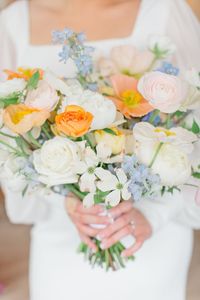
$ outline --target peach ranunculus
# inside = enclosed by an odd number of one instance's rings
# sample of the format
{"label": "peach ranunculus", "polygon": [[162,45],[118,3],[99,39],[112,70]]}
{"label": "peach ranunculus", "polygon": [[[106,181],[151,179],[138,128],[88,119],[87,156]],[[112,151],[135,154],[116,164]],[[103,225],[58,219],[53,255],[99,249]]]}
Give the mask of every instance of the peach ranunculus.
{"label": "peach ranunculus", "polygon": [[154,110],[154,109],[143,97],[138,91],[137,88],[137,80],[131,77],[124,75],[118,74],[120,75],[115,75],[111,77],[111,82],[114,89],[115,95],[114,97],[110,97],[115,104],[117,108],[126,118],[137,117],[141,117],[145,115]]}
{"label": "peach ranunculus", "polygon": [[174,113],[180,108],[182,103],[186,100],[189,91],[188,84],[184,81],[175,76],[163,73],[158,71],[153,71],[155,72],[150,72],[145,75],[139,80],[138,85],[138,89],[143,96],[154,108],[159,110],[164,113]]}
{"label": "peach ranunculus", "polygon": [[89,130],[92,123],[93,118],[92,114],[86,111],[81,107],[76,105],[70,105],[66,107],[65,112],[62,113],[56,116],[55,120],[56,124],[58,130],[68,136],[76,138],[76,137],[80,137],[87,133]]}
{"label": "peach ranunculus", "polygon": [[21,78],[27,80],[28,80],[37,72],[39,72],[40,76],[40,79],[44,78],[43,77],[44,72],[43,70],[38,68],[33,69],[29,69],[19,68],[18,67],[17,72],[16,72],[9,70],[4,70],[4,71],[8,76],[8,80],[11,80],[15,78]]}
{"label": "peach ranunculus", "polygon": [[49,118],[50,114],[48,111],[44,110],[40,110],[28,107],[26,105],[22,104],[17,104],[19,105],[11,105],[7,107],[4,111],[3,116],[4,125],[10,129],[12,131],[18,134],[23,134],[29,131],[33,128],[42,126],[48,118]]}
{"label": "peach ranunculus", "polygon": [[40,80],[42,81],[39,81],[37,88],[33,90],[30,90],[27,94],[26,100],[25,101],[25,105],[34,108],[47,110],[51,112],[55,108],[59,101],[59,97],[56,90],[49,85],[45,80]]}
{"label": "peach ranunculus", "polygon": [[100,59],[98,64],[100,69],[101,74],[105,76],[109,76],[117,73],[121,73],[129,75],[135,75],[143,73],[149,69],[153,62],[155,57],[151,51],[147,50],[143,51],[139,51],[138,49],[131,45],[123,45],[121,46],[117,46],[112,48],[109,58],[102,58]]}

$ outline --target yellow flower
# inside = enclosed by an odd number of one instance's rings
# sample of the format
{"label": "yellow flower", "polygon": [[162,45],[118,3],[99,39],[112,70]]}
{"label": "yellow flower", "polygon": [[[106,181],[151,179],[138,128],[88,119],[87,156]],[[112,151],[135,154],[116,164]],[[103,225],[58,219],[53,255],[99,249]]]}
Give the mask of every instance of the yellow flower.
{"label": "yellow flower", "polygon": [[122,131],[121,131],[116,128],[111,128],[114,134],[107,132],[103,130],[99,130],[95,131],[95,137],[97,144],[99,144],[101,143],[108,147],[112,150],[112,154],[115,155],[122,153],[125,149],[125,136]]}
{"label": "yellow flower", "polygon": [[4,111],[3,115],[3,119],[5,126],[9,128],[12,131],[18,134],[23,134],[29,131],[34,127],[39,127],[44,124],[44,123],[48,118],[51,114],[49,112],[44,110],[40,110],[28,107],[23,104],[19,104],[17,105],[11,105],[7,107]]}

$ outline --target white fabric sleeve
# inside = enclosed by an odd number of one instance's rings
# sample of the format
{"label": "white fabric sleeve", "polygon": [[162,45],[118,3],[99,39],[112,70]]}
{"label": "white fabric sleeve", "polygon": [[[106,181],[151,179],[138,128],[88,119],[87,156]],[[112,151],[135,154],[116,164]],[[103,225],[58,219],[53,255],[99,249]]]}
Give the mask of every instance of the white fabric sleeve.
{"label": "white fabric sleeve", "polygon": [[[20,180],[16,178],[16,182],[6,182],[2,180],[1,187],[5,196],[5,201],[6,211],[9,218],[12,223],[21,224],[35,224],[42,221],[47,221],[53,214],[55,209],[64,209],[64,201],[65,197],[61,195],[57,194],[50,190],[46,188],[33,187],[29,187],[24,196],[22,192],[24,190],[20,188],[20,186],[25,186],[24,182],[20,182]],[[17,185],[19,188],[16,188]]]}
{"label": "white fabric sleeve", "polygon": [[[172,196],[168,193],[154,201],[142,200],[141,202],[135,203],[135,207],[139,209],[147,218],[152,226],[154,232],[155,232],[164,226],[170,219],[195,229],[200,229],[200,198],[198,202],[197,196],[197,188],[190,186],[184,186],[181,192],[175,192]],[[167,25],[166,23],[166,35],[168,35],[177,46],[177,51],[175,57],[174,63],[179,66],[181,70],[191,68],[193,67],[200,71],[200,61],[199,57],[200,49],[200,26],[199,22],[193,13],[191,9],[185,0],[169,0],[170,6]],[[200,160],[200,152],[197,151],[195,155]],[[198,180],[195,184],[199,185]],[[190,183],[194,183],[192,179]],[[199,193],[199,199],[200,197],[200,191]]]}

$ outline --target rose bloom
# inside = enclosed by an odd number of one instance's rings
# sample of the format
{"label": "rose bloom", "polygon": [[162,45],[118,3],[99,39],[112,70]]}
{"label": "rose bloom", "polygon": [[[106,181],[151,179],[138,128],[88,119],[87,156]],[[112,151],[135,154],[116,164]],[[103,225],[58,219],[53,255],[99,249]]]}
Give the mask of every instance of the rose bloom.
{"label": "rose bloom", "polygon": [[78,106],[74,105],[70,105],[66,107],[65,112],[62,113],[56,116],[55,121],[58,131],[59,131],[71,137],[78,137],[82,136],[88,132],[91,126],[92,120],[93,120],[93,116],[91,113],[87,112],[82,108]]}
{"label": "rose bloom", "polygon": [[37,88],[28,92],[25,102],[25,106],[26,105],[33,108],[42,109],[52,112],[57,105],[59,101],[59,97],[56,90],[49,85],[46,81],[42,80],[40,81],[39,82]]}
{"label": "rose bloom", "polygon": [[6,82],[0,82],[0,98],[1,98],[5,97],[14,93],[21,92],[25,89],[26,85],[26,81],[23,79],[19,79],[15,78],[15,79],[4,81]]}
{"label": "rose bloom", "polygon": [[165,113],[172,113],[178,110],[182,102],[187,98],[188,92],[188,84],[175,76],[166,74],[158,71],[153,71],[155,72],[150,72],[145,75],[139,80],[138,85],[138,89],[145,99],[149,101],[149,102],[154,108],[159,110]]}
{"label": "rose bloom", "polygon": [[[91,125],[91,129],[94,130],[103,129],[109,127],[115,121],[116,117],[116,108],[112,101],[109,99],[96,92],[93,92],[89,90],[82,90],[78,95],[74,90],[74,94],[69,97],[69,99],[67,96],[67,104],[72,105],[76,105],[81,107],[92,114],[93,116],[93,120]],[[72,90],[74,89],[73,87]]]}
{"label": "rose bloom", "polygon": [[78,163],[79,159],[79,151],[80,151],[78,143],[73,142],[67,138],[61,137],[57,137],[45,142],[42,147],[42,148],[33,152],[33,163],[36,170],[39,174],[39,181],[50,186],[58,185],[61,184],[74,183],[78,181],[78,177],[74,169],[74,165]]}
{"label": "rose bloom", "polygon": [[101,130],[95,131],[95,138],[98,146],[100,143],[106,147],[108,147],[112,150],[112,154],[115,155],[116,155],[124,151],[125,149],[125,136],[121,131],[116,128],[113,128],[110,130],[114,131],[114,132],[116,135],[106,132],[103,130]]}
{"label": "rose bloom", "polygon": [[133,130],[133,134],[136,141],[134,148],[134,151],[138,158],[140,162],[148,166],[150,165],[156,152],[158,148],[162,142],[162,145],[151,168],[155,174],[160,174],[162,184],[168,186],[175,186],[180,185],[186,183],[188,179],[191,175],[191,160],[188,154],[192,153],[193,149],[193,142],[196,141],[196,137],[194,134],[183,128],[173,128],[169,130],[162,128],[157,128],[145,122],[140,123],[136,124]]}
{"label": "rose bloom", "polygon": [[12,131],[18,134],[23,134],[29,131],[34,127],[39,127],[43,125],[48,118],[49,118],[50,114],[48,111],[44,110],[40,110],[28,107],[26,105],[22,104],[17,104],[19,105],[11,105],[7,107],[4,111],[3,116],[4,125],[10,129]]}

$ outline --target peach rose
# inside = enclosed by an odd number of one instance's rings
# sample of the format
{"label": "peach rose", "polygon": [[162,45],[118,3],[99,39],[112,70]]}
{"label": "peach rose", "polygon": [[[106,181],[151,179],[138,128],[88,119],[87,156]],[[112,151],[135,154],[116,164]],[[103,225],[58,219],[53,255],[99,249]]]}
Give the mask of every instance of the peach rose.
{"label": "peach rose", "polygon": [[75,105],[70,105],[66,107],[65,112],[62,113],[56,116],[55,120],[57,128],[59,131],[71,137],[78,137],[82,136],[88,132],[90,128],[93,119],[93,115],[90,113],[85,111],[82,107]]}
{"label": "peach rose", "polygon": [[39,82],[37,88],[28,92],[25,102],[25,106],[26,105],[33,108],[42,109],[46,110],[51,112],[57,105],[59,101],[59,97],[56,90],[49,85],[46,81],[42,80],[40,81]]}
{"label": "peach rose", "polygon": [[188,90],[188,84],[175,76],[166,74],[158,71],[153,71],[155,72],[150,72],[145,75],[139,80],[138,85],[138,89],[143,96],[154,108],[159,110],[165,113],[172,113],[178,110],[183,102],[187,98]]}
{"label": "peach rose", "polygon": [[44,124],[45,121],[49,118],[50,114],[49,112],[45,110],[41,110],[30,108],[23,104],[20,104],[16,105],[11,105],[7,107],[4,111],[3,116],[4,125],[10,129],[12,131],[18,134],[23,134],[29,131],[34,127],[39,127]]}

